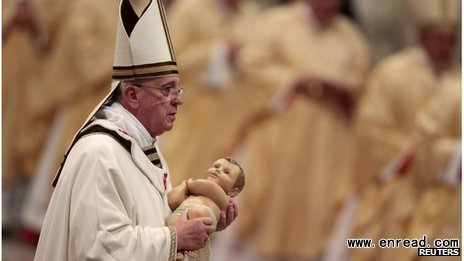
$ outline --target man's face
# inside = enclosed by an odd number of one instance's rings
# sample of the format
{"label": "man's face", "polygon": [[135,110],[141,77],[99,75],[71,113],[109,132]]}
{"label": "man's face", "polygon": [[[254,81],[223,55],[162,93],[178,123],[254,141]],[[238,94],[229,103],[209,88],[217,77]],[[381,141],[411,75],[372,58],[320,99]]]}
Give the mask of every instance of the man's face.
{"label": "man's face", "polygon": [[325,26],[331,23],[333,19],[339,12],[343,0],[307,0],[308,4],[310,5],[312,9],[316,19],[324,26]]}
{"label": "man's face", "polygon": [[231,8],[236,10],[237,9],[238,9],[239,4],[240,0],[224,0],[225,3],[231,7]]}
{"label": "man's face", "polygon": [[456,41],[456,34],[451,26],[432,26],[422,30],[421,35],[421,41],[422,45],[426,51],[430,58],[433,64],[438,67],[443,67],[449,64]]}
{"label": "man's face", "polygon": [[207,171],[207,179],[213,181],[222,187],[226,193],[231,192],[236,181],[240,173],[240,168],[236,165],[230,162],[223,158],[221,158],[213,163],[211,167]]}
{"label": "man's face", "polygon": [[144,83],[139,86],[137,94],[139,100],[138,107],[134,114],[149,132],[152,137],[158,136],[172,129],[176,118],[177,107],[183,103],[183,98],[179,95],[173,95],[171,90],[179,87],[179,76],[171,76],[169,77],[154,78],[143,82]]}

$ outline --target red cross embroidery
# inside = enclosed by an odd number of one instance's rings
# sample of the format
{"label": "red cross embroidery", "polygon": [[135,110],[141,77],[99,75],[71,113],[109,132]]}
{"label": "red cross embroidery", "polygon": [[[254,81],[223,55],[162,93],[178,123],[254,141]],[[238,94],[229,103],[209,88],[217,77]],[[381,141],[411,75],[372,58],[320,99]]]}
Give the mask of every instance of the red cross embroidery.
{"label": "red cross embroidery", "polygon": [[119,128],[118,130],[123,133],[127,135],[128,136],[129,136],[127,132]]}

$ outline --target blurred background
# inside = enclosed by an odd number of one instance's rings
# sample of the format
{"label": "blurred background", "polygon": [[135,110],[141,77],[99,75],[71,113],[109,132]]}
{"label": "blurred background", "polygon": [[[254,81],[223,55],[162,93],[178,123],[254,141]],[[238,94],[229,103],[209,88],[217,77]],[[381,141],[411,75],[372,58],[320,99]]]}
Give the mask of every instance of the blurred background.
{"label": "blurred background", "polygon": [[[242,165],[246,174],[246,187],[236,200],[239,207],[239,217],[233,225],[213,238],[213,260],[313,261],[376,260],[419,260],[416,249],[406,248],[347,248],[347,238],[368,238],[376,241],[382,238],[400,238],[419,239],[425,235],[430,243],[435,238],[461,239],[461,2],[457,0],[164,0],[170,32],[181,74],[181,83],[187,92],[173,130],[161,137],[161,149],[169,165],[174,186],[186,178],[202,178],[210,164],[220,157],[233,155]],[[2,8],[2,260],[32,260],[43,220],[52,191],[51,181],[72,138],[90,112],[110,89],[118,0],[3,0]]]}

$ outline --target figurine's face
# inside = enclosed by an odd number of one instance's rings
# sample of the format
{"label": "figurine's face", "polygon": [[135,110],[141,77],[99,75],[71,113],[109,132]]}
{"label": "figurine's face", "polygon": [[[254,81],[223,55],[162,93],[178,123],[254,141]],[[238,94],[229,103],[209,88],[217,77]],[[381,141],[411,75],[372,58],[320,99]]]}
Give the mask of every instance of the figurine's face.
{"label": "figurine's face", "polygon": [[230,162],[223,158],[221,158],[213,163],[211,167],[207,171],[207,179],[215,182],[223,188],[226,193],[232,192],[234,189],[234,185],[238,178],[240,174],[240,168],[236,165]]}

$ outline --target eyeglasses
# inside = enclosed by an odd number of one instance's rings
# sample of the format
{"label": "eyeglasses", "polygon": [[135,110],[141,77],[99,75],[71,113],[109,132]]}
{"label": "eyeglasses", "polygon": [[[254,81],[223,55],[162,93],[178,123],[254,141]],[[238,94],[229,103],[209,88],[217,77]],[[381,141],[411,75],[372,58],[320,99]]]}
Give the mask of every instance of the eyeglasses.
{"label": "eyeglasses", "polygon": [[135,86],[142,87],[156,89],[160,91],[164,96],[172,99],[178,97],[178,96],[183,97],[183,95],[185,92],[184,88],[166,87],[168,88],[160,88],[148,85],[144,85],[138,84]]}

